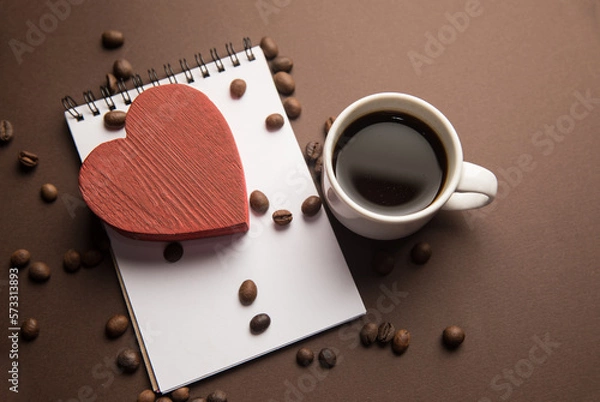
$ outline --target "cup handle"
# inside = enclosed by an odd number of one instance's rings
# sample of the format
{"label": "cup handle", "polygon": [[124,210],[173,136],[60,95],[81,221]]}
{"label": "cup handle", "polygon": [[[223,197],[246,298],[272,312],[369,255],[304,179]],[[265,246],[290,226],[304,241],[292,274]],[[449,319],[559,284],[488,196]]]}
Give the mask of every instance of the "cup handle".
{"label": "cup handle", "polygon": [[463,162],[461,177],[456,190],[449,199],[442,209],[447,210],[465,210],[479,208],[484,206],[492,202],[497,195],[498,181],[495,175],[487,169],[475,164],[467,162]]}

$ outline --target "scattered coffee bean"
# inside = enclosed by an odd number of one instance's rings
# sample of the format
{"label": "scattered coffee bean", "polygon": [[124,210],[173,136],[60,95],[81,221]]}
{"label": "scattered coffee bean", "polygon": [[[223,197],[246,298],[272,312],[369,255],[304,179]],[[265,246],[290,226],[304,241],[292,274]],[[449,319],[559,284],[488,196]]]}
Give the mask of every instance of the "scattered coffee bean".
{"label": "scattered coffee bean", "polygon": [[45,263],[40,261],[37,261],[30,264],[28,276],[32,281],[41,283],[46,281],[50,278],[51,274],[51,270],[49,266]]}
{"label": "scattered coffee bean", "polygon": [[235,99],[237,99],[241,98],[244,94],[246,90],[247,84],[246,86],[246,81],[242,79],[234,79],[230,84],[230,92],[231,96]]}
{"label": "scattered coffee bean", "polygon": [[201,397],[197,397],[193,399],[189,402],[207,402],[207,400],[205,398]]}
{"label": "scattered coffee bean", "polygon": [[118,82],[116,77],[112,73],[108,73],[106,76],[106,86],[111,94],[114,94],[118,92]]}
{"label": "scattered coffee bean", "polygon": [[115,314],[108,320],[105,326],[105,332],[108,337],[113,339],[119,337],[125,333],[129,325],[129,321],[128,317],[122,314]]}
{"label": "scattered coffee bean", "polygon": [[313,168],[313,172],[314,172],[316,176],[320,178],[321,175],[323,170],[323,159],[324,158],[320,157],[315,161]]}
{"label": "scattered coffee bean", "polygon": [[410,332],[404,329],[399,329],[394,335],[392,342],[392,349],[396,354],[400,354],[404,353],[409,346],[410,342]]}
{"label": "scattered coffee bean", "polygon": [[207,396],[206,401],[209,402],[227,402],[227,395],[224,391],[220,390],[216,390]]}
{"label": "scattered coffee bean", "polygon": [[260,42],[260,46],[267,60],[270,60],[274,58],[278,55],[278,47],[276,43],[272,38],[268,37],[263,37]]}
{"label": "scattered coffee bean", "polygon": [[22,167],[27,168],[33,168],[37,166],[39,161],[39,159],[37,155],[33,153],[26,151],[20,151],[18,155],[18,159]]}
{"label": "scattered coffee bean", "polygon": [[188,387],[181,387],[171,392],[171,399],[175,402],[185,402],[189,399],[190,395],[190,391]]}
{"label": "scattered coffee bean", "polygon": [[21,337],[26,341],[30,341],[38,337],[40,329],[38,321],[34,318],[28,318],[22,322],[20,330]]}
{"label": "scattered coffee bean", "polygon": [[251,208],[256,212],[260,214],[264,214],[268,209],[270,204],[268,199],[265,194],[258,190],[254,190],[250,195],[250,199],[249,200]]}
{"label": "scattered coffee bean", "polygon": [[320,157],[321,157],[323,150],[323,144],[317,141],[311,141],[309,142],[308,142],[305,148],[305,154],[306,160],[310,163],[314,163]]}
{"label": "scattered coffee bean", "polygon": [[314,358],[314,353],[311,349],[304,347],[302,347],[297,351],[296,358],[297,363],[301,366],[305,367],[309,365],[313,362]]}
{"label": "scattered coffee bean", "polygon": [[273,78],[276,87],[279,93],[283,95],[291,95],[295,90],[295,82],[293,78],[289,73],[282,71],[275,73]]}
{"label": "scattered coffee bean", "polygon": [[335,120],[335,117],[331,116],[326,121],[324,125],[324,133],[326,136],[329,132],[329,131]]}
{"label": "scattered coffee bean", "polygon": [[412,261],[416,264],[422,265],[426,263],[430,258],[432,254],[432,250],[430,244],[426,242],[420,242],[416,244],[411,250],[410,254]]}
{"label": "scattered coffee bean", "polygon": [[284,226],[289,224],[293,219],[292,213],[290,211],[283,209],[275,211],[272,215],[272,218],[275,223],[276,224],[280,226]]}
{"label": "scattered coffee bean", "polygon": [[122,59],[117,59],[113,65],[113,73],[117,79],[121,79],[128,80],[133,74],[133,68],[129,61]]}
{"label": "scattered coffee bean", "polygon": [[251,333],[255,335],[263,333],[266,329],[270,326],[271,320],[269,315],[265,313],[259,313],[252,318],[250,322],[250,329]]}
{"label": "scattered coffee bean", "polygon": [[320,197],[313,195],[305,199],[301,206],[301,210],[304,215],[308,217],[314,216],[320,211],[322,204]]}
{"label": "scattered coffee bean", "polygon": [[124,372],[129,373],[136,371],[140,364],[140,357],[139,353],[134,350],[130,348],[125,348],[118,354],[117,359],[117,364]]}
{"label": "scattered coffee bean", "polygon": [[123,33],[117,30],[108,30],[103,32],[101,37],[103,46],[108,49],[114,49],[119,47],[123,45],[124,41],[124,37]]}
{"label": "scattered coffee bean", "polygon": [[11,122],[7,120],[1,120],[0,123],[0,144],[8,143],[13,137],[14,136],[14,132],[13,127]]}
{"label": "scattered coffee bean", "polygon": [[292,120],[297,118],[300,116],[302,109],[300,102],[294,97],[288,97],[283,100],[283,105],[287,115]]}
{"label": "scattered coffee bean", "polygon": [[359,335],[361,342],[364,346],[369,346],[374,343],[377,339],[378,331],[378,327],[375,323],[369,322],[364,325],[361,329]]}
{"label": "scattered coffee bean", "polygon": [[274,113],[266,117],[265,123],[267,130],[272,131],[280,129],[284,124],[284,119],[282,115],[278,113]]}
{"label": "scattered coffee bean", "polygon": [[80,269],[81,263],[81,256],[77,251],[73,249],[68,249],[65,253],[63,257],[63,265],[64,269],[68,272],[75,272]]}
{"label": "scattered coffee bean", "polygon": [[173,402],[173,401],[170,397],[166,396],[162,396],[157,399],[156,398],[156,402]]}
{"label": "scattered coffee bean", "polygon": [[145,389],[147,390],[144,390],[138,395],[137,402],[155,402],[156,397],[155,392],[149,389]]}
{"label": "scattered coffee bean", "polygon": [[172,263],[176,262],[182,258],[184,252],[183,247],[180,242],[172,242],[167,244],[163,252],[163,256],[165,260]]}
{"label": "scattered coffee bean", "polygon": [[117,130],[122,128],[125,126],[126,118],[126,112],[119,110],[112,110],[106,113],[105,113],[103,118],[105,127],[111,130]]}
{"label": "scattered coffee bean", "polygon": [[100,251],[96,249],[91,249],[84,252],[81,259],[83,266],[90,268],[98,265],[103,261],[104,257],[103,253]]}
{"label": "scattered coffee bean", "polygon": [[383,345],[389,342],[393,339],[395,332],[396,331],[394,325],[388,322],[384,322],[379,325],[378,329],[377,338],[377,342]]}
{"label": "scattered coffee bean", "polygon": [[57,199],[58,195],[58,189],[53,184],[49,183],[46,183],[41,186],[40,194],[43,200],[49,203],[53,202]]}
{"label": "scattered coffee bean", "polygon": [[17,249],[11,254],[10,261],[11,267],[14,267],[21,268],[27,265],[30,261],[31,255],[29,251],[25,249]]}
{"label": "scattered coffee bean", "polygon": [[372,260],[372,269],[377,273],[383,276],[389,274],[393,270],[395,265],[395,261],[394,257],[390,252],[383,250],[377,250],[374,254]]}
{"label": "scattered coffee bean", "polygon": [[444,329],[442,337],[444,345],[450,349],[454,349],[461,345],[465,338],[465,333],[463,329],[455,325],[451,325]]}
{"label": "scattered coffee bean", "polygon": [[337,361],[337,358],[335,352],[328,348],[323,348],[320,352],[318,357],[320,365],[324,368],[331,368],[335,366]]}
{"label": "scattered coffee bean", "polygon": [[293,66],[293,62],[291,58],[284,56],[278,56],[276,57],[269,62],[270,66],[273,73],[274,74],[281,71],[288,72],[288,73],[292,70]]}
{"label": "scattered coffee bean", "polygon": [[253,303],[257,296],[257,287],[254,281],[248,279],[241,283],[238,293],[238,297],[242,305],[247,306]]}

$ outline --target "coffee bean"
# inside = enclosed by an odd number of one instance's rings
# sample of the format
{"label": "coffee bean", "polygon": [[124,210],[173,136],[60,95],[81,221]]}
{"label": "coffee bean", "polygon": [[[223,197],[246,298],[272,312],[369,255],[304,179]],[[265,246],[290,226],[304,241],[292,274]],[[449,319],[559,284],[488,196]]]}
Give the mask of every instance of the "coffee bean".
{"label": "coffee bean", "polygon": [[157,401],[154,402],[173,402],[173,401],[170,397],[166,396],[162,396],[155,400]]}
{"label": "coffee bean", "polygon": [[272,218],[275,223],[276,224],[280,226],[284,226],[289,224],[293,219],[292,213],[290,211],[283,209],[275,211],[272,215]]}
{"label": "coffee bean", "polygon": [[77,251],[73,249],[68,249],[63,256],[63,265],[64,269],[68,272],[75,272],[80,269],[81,263],[81,256]]}
{"label": "coffee bean", "polygon": [[335,352],[328,348],[323,348],[320,352],[318,356],[319,361],[320,365],[324,368],[331,368],[335,366],[337,361],[337,358]]}
{"label": "coffee bean", "polygon": [[190,395],[190,392],[188,387],[181,387],[171,392],[171,399],[175,402],[185,402],[189,399]]}
{"label": "coffee bean", "polygon": [[46,183],[41,186],[40,194],[43,200],[49,203],[53,202],[57,199],[58,195],[58,189],[53,184],[49,183]]}
{"label": "coffee bean", "polygon": [[227,395],[224,391],[220,390],[215,390],[207,396],[206,401],[209,402],[227,402]]}
{"label": "coffee bean", "polygon": [[172,242],[167,244],[163,252],[163,256],[165,260],[172,263],[176,262],[182,258],[184,252],[183,247],[180,242]]}
{"label": "coffee bean", "polygon": [[124,348],[117,356],[117,364],[123,371],[127,373],[131,373],[137,370],[140,364],[140,356],[138,352],[130,348]]}
{"label": "coffee bean", "polygon": [[111,130],[116,130],[120,129],[124,127],[126,122],[126,112],[119,110],[112,110],[106,113],[105,113],[103,118],[105,127]]}
{"label": "coffee bean", "polygon": [[118,92],[118,82],[116,77],[112,73],[108,73],[106,76],[106,86],[111,94],[114,94]]}
{"label": "coffee bean", "polygon": [[294,97],[289,97],[283,100],[283,105],[287,115],[292,120],[297,118],[300,116],[302,109],[300,102]]}
{"label": "coffee bean", "polygon": [[335,120],[335,117],[331,116],[326,121],[324,125],[324,133],[326,136],[329,132],[329,131]]}
{"label": "coffee bean", "polygon": [[129,325],[129,321],[128,317],[122,314],[116,314],[110,317],[105,326],[105,332],[108,337],[113,339],[119,337],[125,333]]}
{"label": "coffee bean", "polygon": [[14,132],[13,127],[11,122],[7,120],[1,120],[0,123],[0,144],[8,143],[13,137],[14,136]]}
{"label": "coffee bean", "polygon": [[124,41],[124,37],[123,33],[117,30],[108,30],[103,32],[101,37],[103,46],[108,49],[114,49],[119,47],[123,45]]}
{"label": "coffee bean", "polygon": [[455,325],[451,325],[444,329],[442,336],[442,339],[445,346],[450,349],[454,349],[461,345],[465,338],[465,333],[463,329]]}
{"label": "coffee bean", "polygon": [[270,66],[273,73],[274,74],[281,71],[288,72],[288,73],[292,70],[293,66],[293,62],[291,58],[284,56],[278,56],[276,57],[269,62]]}
{"label": "coffee bean", "polygon": [[122,59],[117,59],[113,65],[113,73],[117,79],[121,79],[128,80],[133,74],[133,68],[129,61]]}
{"label": "coffee bean", "polygon": [[250,322],[250,329],[251,333],[255,335],[260,334],[266,330],[270,326],[271,320],[269,315],[265,313],[259,313],[252,318]]}
{"label": "coffee bean", "polygon": [[278,55],[278,47],[276,43],[272,38],[268,37],[263,37],[260,42],[260,46],[267,60],[270,60],[274,58]]}
{"label": "coffee bean", "polygon": [[405,352],[409,346],[411,337],[409,331],[403,329],[399,329],[394,335],[392,342],[392,350],[397,354],[401,354]]}
{"label": "coffee bean", "polygon": [[426,263],[430,258],[432,254],[432,250],[430,244],[426,242],[420,242],[415,244],[411,250],[410,254],[412,261],[416,264],[422,265]]}
{"label": "coffee bean", "polygon": [[247,279],[241,285],[238,292],[238,296],[240,301],[242,305],[247,306],[253,303],[257,296],[257,287],[254,281]]}
{"label": "coffee bean", "polygon": [[241,98],[244,94],[247,86],[245,81],[242,79],[234,79],[230,84],[230,92],[231,96],[235,99],[237,99]]}
{"label": "coffee bean", "polygon": [[280,129],[284,124],[284,119],[282,115],[278,113],[274,113],[266,117],[265,123],[267,130],[272,131]]}
{"label": "coffee bean", "polygon": [[22,167],[27,168],[33,168],[37,166],[39,161],[39,159],[37,155],[33,153],[26,151],[20,151],[18,155],[18,159]]}
{"label": "coffee bean", "polygon": [[137,402],[155,402],[156,397],[155,392],[149,389],[145,390],[141,391],[137,398]]}
{"label": "coffee bean", "polygon": [[98,265],[103,261],[104,257],[103,253],[100,251],[96,249],[90,249],[85,252],[82,256],[82,262],[83,266],[90,268]]}
{"label": "coffee bean", "polygon": [[268,209],[270,204],[268,199],[265,194],[258,190],[254,190],[250,195],[250,199],[249,200],[251,208],[256,212],[260,214],[264,214]]}
{"label": "coffee bean", "polygon": [[304,215],[308,217],[314,216],[320,211],[322,204],[320,197],[313,195],[305,199],[301,206],[301,210]]}
{"label": "coffee bean", "polygon": [[314,353],[311,349],[304,347],[302,347],[297,351],[296,358],[297,363],[301,366],[305,367],[309,365],[313,362],[314,358]]}
{"label": "coffee bean", "polygon": [[25,249],[17,249],[11,254],[10,261],[11,267],[14,267],[21,268],[27,265],[30,261],[31,255],[29,251]]}
{"label": "coffee bean", "polygon": [[197,397],[193,399],[189,402],[207,402],[207,400],[205,398],[201,397]]}
{"label": "coffee bean", "polygon": [[289,73],[282,71],[275,73],[273,78],[276,87],[279,93],[283,95],[291,95],[295,90],[295,82],[293,78]]}
{"label": "coffee bean", "polygon": [[32,281],[41,283],[46,281],[50,278],[51,274],[51,270],[49,266],[45,263],[40,261],[37,261],[30,264],[28,276]]}
{"label": "coffee bean", "polygon": [[378,326],[374,323],[370,322],[363,325],[359,335],[361,342],[364,346],[369,346],[375,342],[377,338],[378,332]]}
{"label": "coffee bean", "polygon": [[393,339],[395,332],[396,331],[394,325],[388,322],[384,322],[379,325],[378,329],[377,338],[378,343],[383,344],[385,344],[389,342]]}
{"label": "coffee bean", "polygon": [[38,337],[40,329],[38,321],[34,318],[28,318],[22,322],[20,329],[21,336],[24,340],[29,341],[33,340]]}
{"label": "coffee bean", "polygon": [[383,250],[377,250],[374,254],[372,260],[372,269],[377,273],[383,276],[389,274],[393,270],[395,265],[395,261],[394,257],[390,252]]}
{"label": "coffee bean", "polygon": [[314,163],[321,156],[323,151],[323,144],[317,141],[311,141],[309,142],[308,142],[305,148],[305,154],[306,160],[310,163]]}

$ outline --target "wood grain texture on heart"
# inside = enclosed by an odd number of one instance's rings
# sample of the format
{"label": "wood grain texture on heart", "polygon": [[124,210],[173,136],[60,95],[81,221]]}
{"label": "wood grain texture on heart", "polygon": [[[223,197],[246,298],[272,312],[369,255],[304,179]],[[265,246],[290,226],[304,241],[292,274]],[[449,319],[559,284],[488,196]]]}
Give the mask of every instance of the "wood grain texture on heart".
{"label": "wood grain texture on heart", "polygon": [[127,136],[104,143],[95,148],[82,163],[79,176],[79,186],[85,202],[97,216],[123,234],[136,239],[162,241],[185,240],[229,234],[247,231],[249,226],[248,206],[244,171],[235,141],[228,124],[219,110],[205,94],[184,84],[167,84],[147,89],[134,100],[127,113],[125,129]]}

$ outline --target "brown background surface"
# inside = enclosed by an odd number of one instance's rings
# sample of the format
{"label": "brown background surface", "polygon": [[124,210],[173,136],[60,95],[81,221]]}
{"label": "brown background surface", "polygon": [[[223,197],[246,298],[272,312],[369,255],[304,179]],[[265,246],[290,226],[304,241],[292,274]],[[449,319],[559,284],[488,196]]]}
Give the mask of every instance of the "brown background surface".
{"label": "brown background surface", "polygon": [[[179,58],[193,59],[196,51],[208,55],[211,46],[223,53],[227,41],[241,51],[241,39],[248,35],[256,45],[265,34],[277,40],[281,54],[294,58],[293,74],[304,110],[293,126],[300,146],[323,137],[322,123],[357,98],[379,91],[400,91],[420,96],[440,108],[455,125],[463,143],[465,159],[489,167],[501,179],[497,202],[475,213],[442,213],[416,235],[398,241],[376,242],[361,238],[332,222],[368,311],[366,318],[319,335],[191,386],[192,396],[203,396],[218,388],[227,391],[230,401],[503,401],[597,401],[600,397],[599,225],[600,5],[597,1],[480,1],[476,15],[457,29],[451,27],[448,16],[466,10],[467,0],[436,2],[386,1],[298,1],[288,0],[143,2],[75,1],[43,38],[18,60],[8,44],[13,39],[27,44],[28,24],[52,23],[49,4],[70,4],[63,0],[21,2],[0,0],[0,119],[10,120],[15,128],[15,140],[0,149],[0,255],[5,261],[0,280],[1,308],[1,400],[52,401],[132,401],[150,383],[143,367],[131,376],[113,372],[115,355],[124,346],[137,346],[132,330],[117,340],[105,339],[103,328],[108,316],[127,310],[109,257],[100,266],[69,274],[61,268],[62,255],[69,247],[84,251],[94,246],[95,221],[80,199],[77,182],[79,161],[64,119],[60,98],[70,94],[81,104],[84,89],[97,90],[116,57],[126,57],[143,77],[152,66],[160,73],[165,62],[177,66]],[[33,259],[48,262],[54,273],[47,284],[33,284],[21,270],[19,289],[19,318],[36,317],[43,328],[37,341],[19,344],[19,397],[8,392],[8,258],[16,248],[29,248]],[[395,357],[389,348],[358,346],[358,329],[364,321],[389,321],[412,332],[412,343],[405,355]],[[337,348],[340,358],[335,369],[301,368],[294,361],[298,346]],[[377,276],[370,267],[371,254],[382,247],[397,254],[397,267],[386,277]],[[440,344],[441,330],[450,323],[464,327],[468,338],[459,350],[449,353]],[[429,263],[418,268],[407,260],[411,246],[422,239],[431,243],[434,253]],[[100,32],[112,28],[125,32],[126,44],[110,52],[100,46]],[[40,165],[27,175],[18,170],[16,155],[21,149],[39,153]],[[39,187],[49,181],[60,189],[60,199],[48,205],[39,198]],[[427,43],[429,35],[443,35],[443,49]],[[419,69],[409,59],[417,53],[428,60]],[[557,125],[555,139],[544,134]]]}

